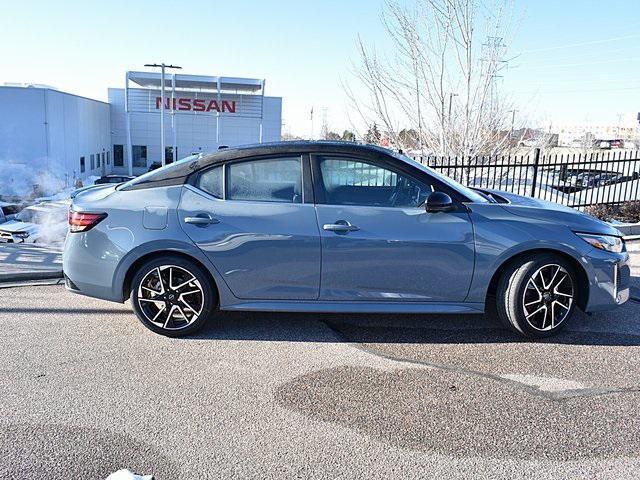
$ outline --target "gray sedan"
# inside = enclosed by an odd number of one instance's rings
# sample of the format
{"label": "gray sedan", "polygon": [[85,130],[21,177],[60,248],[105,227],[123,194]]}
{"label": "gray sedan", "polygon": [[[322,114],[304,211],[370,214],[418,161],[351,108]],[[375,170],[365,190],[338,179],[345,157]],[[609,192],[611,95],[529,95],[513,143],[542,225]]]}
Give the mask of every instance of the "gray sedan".
{"label": "gray sedan", "polygon": [[63,259],[67,288],[74,292],[119,303],[130,299],[135,313],[144,325],[160,335],[177,336],[193,333],[220,310],[309,312],[464,313],[493,312],[503,324],[527,337],[538,338],[555,333],[565,325],[576,307],[588,312],[615,308],[629,299],[629,258],[619,231],[609,225],[567,207],[502,192],[471,190],[404,156],[378,147],[336,142],[288,142],[227,149],[208,155],[189,157],[118,186],[102,185],[79,193],[73,201]]}

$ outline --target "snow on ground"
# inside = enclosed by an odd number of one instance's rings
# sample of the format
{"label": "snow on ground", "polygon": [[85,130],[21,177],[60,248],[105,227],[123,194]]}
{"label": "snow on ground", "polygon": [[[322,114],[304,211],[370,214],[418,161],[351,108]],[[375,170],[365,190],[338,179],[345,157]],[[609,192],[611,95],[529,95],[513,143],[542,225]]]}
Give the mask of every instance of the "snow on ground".
{"label": "snow on ground", "polygon": [[127,469],[122,469],[109,475],[106,480],[153,480],[153,475],[139,475],[132,472]]}

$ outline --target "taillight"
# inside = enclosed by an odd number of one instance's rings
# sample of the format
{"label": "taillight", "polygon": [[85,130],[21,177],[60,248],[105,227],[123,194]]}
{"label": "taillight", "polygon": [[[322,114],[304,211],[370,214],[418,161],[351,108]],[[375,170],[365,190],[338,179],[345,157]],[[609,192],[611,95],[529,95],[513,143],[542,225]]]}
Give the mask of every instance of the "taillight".
{"label": "taillight", "polygon": [[76,232],[86,232],[92,228],[105,218],[107,217],[107,213],[97,213],[77,212],[70,209],[68,215],[69,231],[73,233]]}

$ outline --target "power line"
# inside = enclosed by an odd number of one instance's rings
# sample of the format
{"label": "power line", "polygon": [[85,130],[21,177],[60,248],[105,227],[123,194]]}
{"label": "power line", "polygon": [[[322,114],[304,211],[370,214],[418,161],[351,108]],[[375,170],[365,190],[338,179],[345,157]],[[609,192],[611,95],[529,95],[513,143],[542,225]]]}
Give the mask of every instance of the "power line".
{"label": "power line", "polygon": [[[640,60],[640,57],[626,57],[628,58],[613,59],[609,60],[597,61],[582,63],[577,63],[569,64],[565,63],[555,64],[535,64],[531,65],[531,68],[562,68],[566,67],[589,66],[603,64],[620,63],[618,62],[636,61]],[[529,65],[523,64],[519,65],[515,65],[514,68],[526,67]]]}
{"label": "power line", "polygon": [[[628,76],[618,76],[614,74],[605,76],[591,77],[587,79],[584,78],[584,74],[577,75],[576,77],[559,80],[553,78],[554,74],[550,72],[549,76],[541,75],[535,78],[514,79],[513,76],[511,81],[520,85],[524,84],[537,85],[579,84],[582,86],[596,86],[600,84],[611,86],[616,86],[614,84],[619,83],[623,85],[636,82],[640,79],[638,75]],[[550,77],[552,78],[549,80],[544,80]]]}
{"label": "power line", "polygon": [[523,54],[542,52],[564,49],[572,48],[589,45],[600,44],[605,43],[632,38],[636,38],[640,37],[640,34],[635,33],[637,34],[633,34],[605,39],[582,42],[572,44],[568,44],[544,48],[528,50],[521,52]]}
{"label": "power line", "polygon": [[[603,53],[602,51],[590,50],[586,55],[577,53],[567,56],[558,57],[546,55],[544,58],[531,60],[522,60],[527,65],[536,65],[540,64],[543,65],[551,63],[557,63],[574,62],[578,61],[583,62],[593,62],[600,61],[604,58],[611,60],[626,59],[629,55],[612,57],[609,52]],[[519,59],[517,55],[513,60]]]}
{"label": "power line", "polygon": [[616,91],[637,90],[640,88],[640,84],[639,86],[629,87],[614,88],[600,89],[588,89],[584,90],[576,89],[569,90],[547,91],[543,91],[539,90],[535,91],[516,91],[512,93],[517,94],[539,94],[562,93],[582,93],[599,92]]}

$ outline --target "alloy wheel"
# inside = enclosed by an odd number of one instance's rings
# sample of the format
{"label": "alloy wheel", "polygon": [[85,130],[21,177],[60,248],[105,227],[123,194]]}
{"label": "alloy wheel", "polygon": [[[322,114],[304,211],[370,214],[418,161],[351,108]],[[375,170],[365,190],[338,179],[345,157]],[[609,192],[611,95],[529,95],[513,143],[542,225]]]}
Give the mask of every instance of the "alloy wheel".
{"label": "alloy wheel", "polygon": [[557,264],[549,264],[541,267],[528,279],[523,297],[523,310],[527,323],[533,328],[540,331],[547,331],[558,327],[569,315],[574,299],[574,288],[572,278],[568,271],[563,267]]}
{"label": "alloy wheel", "polygon": [[198,279],[190,272],[182,267],[174,265],[163,265],[154,268],[145,275],[139,285],[137,293],[137,299],[140,309],[148,321],[161,328],[169,330],[179,330],[187,327],[195,322],[201,314],[204,306],[204,291]]}

